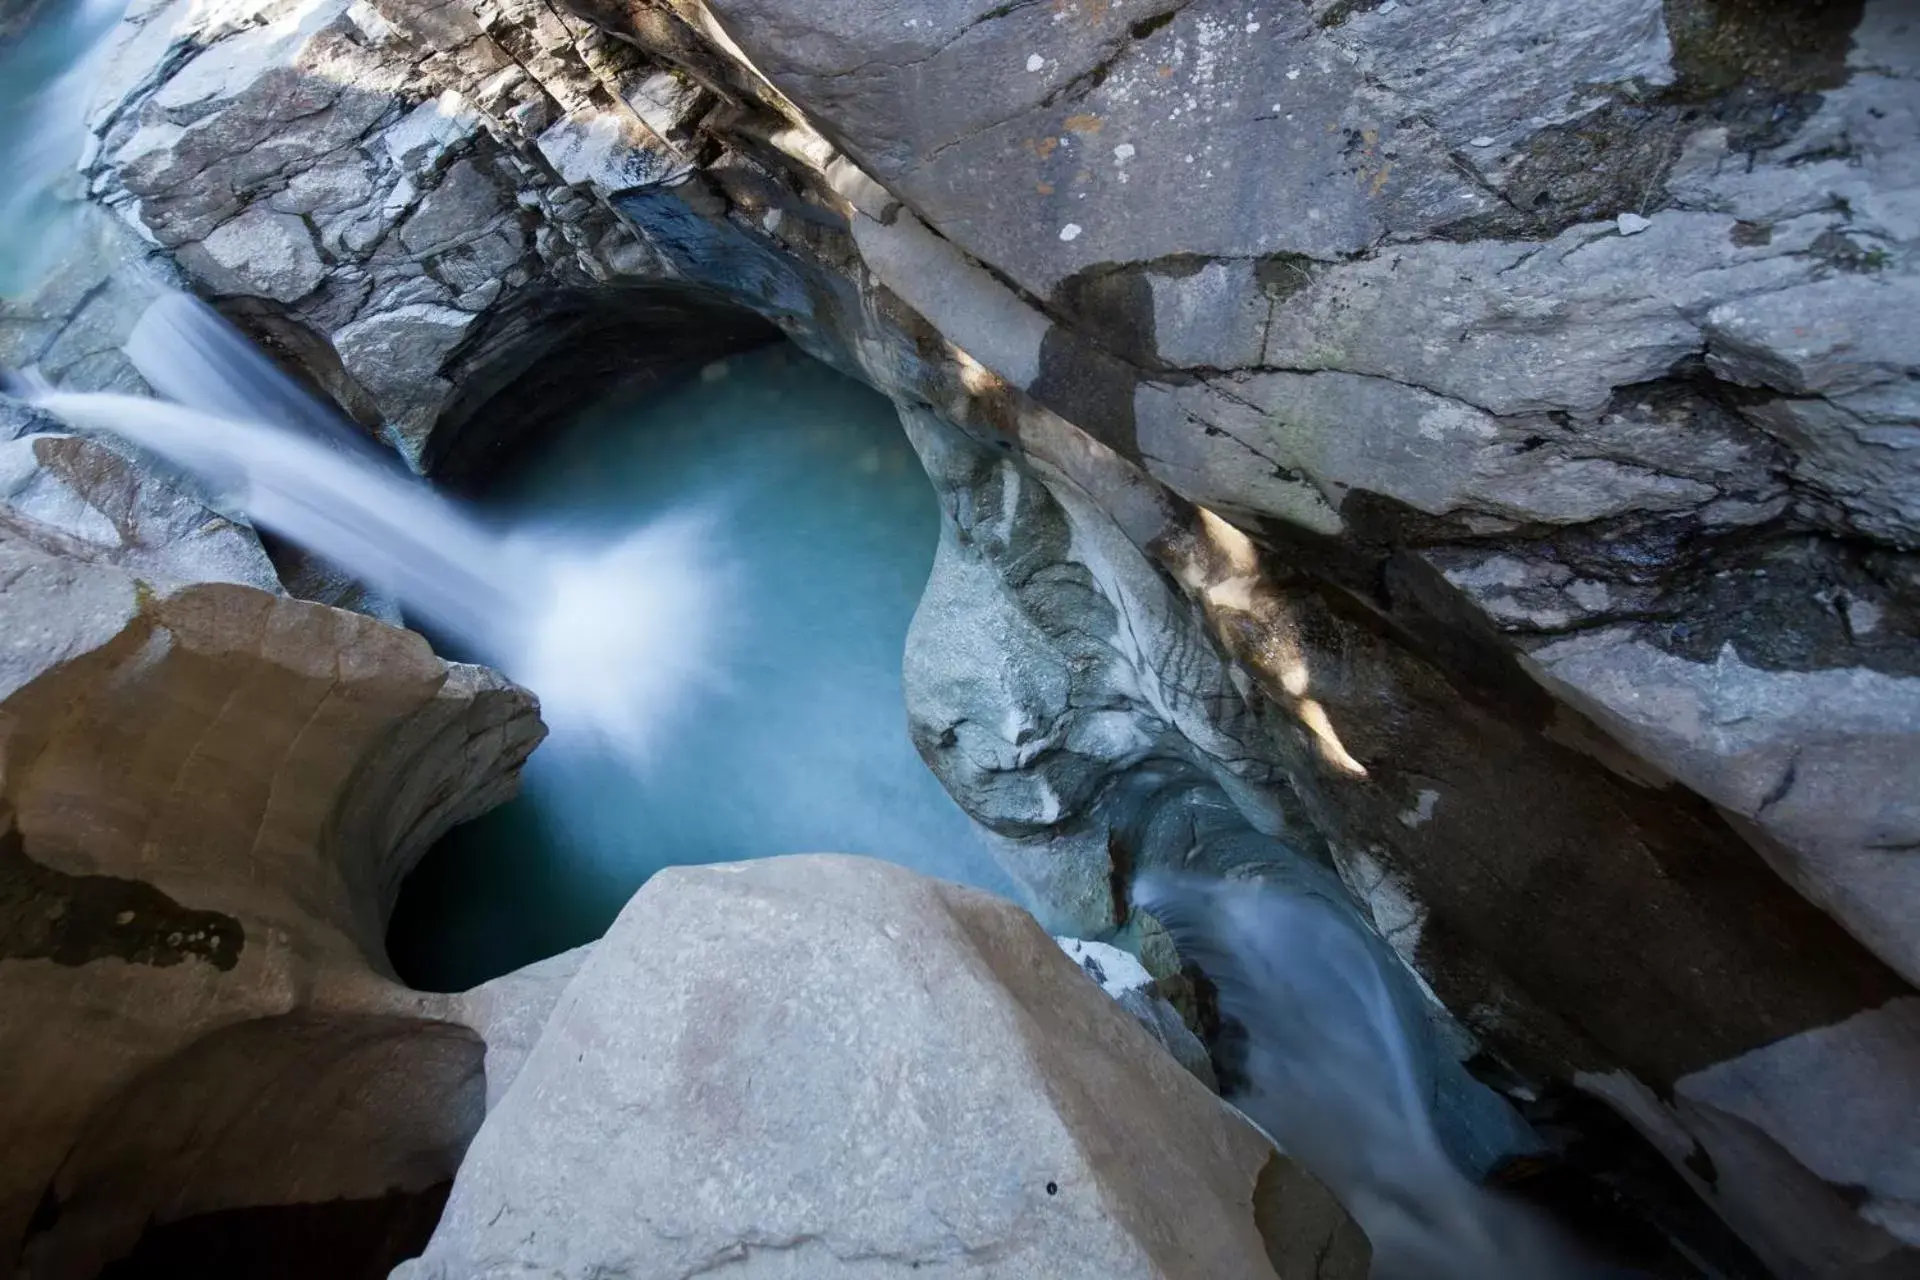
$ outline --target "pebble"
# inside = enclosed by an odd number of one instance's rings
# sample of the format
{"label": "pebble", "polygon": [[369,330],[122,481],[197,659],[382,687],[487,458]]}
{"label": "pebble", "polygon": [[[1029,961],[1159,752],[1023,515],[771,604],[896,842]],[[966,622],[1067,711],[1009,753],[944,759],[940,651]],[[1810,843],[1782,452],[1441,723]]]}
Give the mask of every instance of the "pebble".
{"label": "pebble", "polygon": [[1082,232],[1082,227],[1078,224],[1070,222],[1062,227],[1059,232],[1059,239],[1064,242],[1070,242],[1076,239]]}
{"label": "pebble", "polygon": [[1497,139],[1490,135],[1479,135],[1470,139],[1470,145],[1479,148],[1484,148],[1494,146]]}
{"label": "pebble", "polygon": [[1035,53],[1029,56],[1025,65],[1028,72],[1038,72],[1044,67],[1045,61],[1042,55]]}
{"label": "pebble", "polygon": [[1634,212],[1622,212],[1616,219],[1617,231],[1623,236],[1630,236],[1645,231],[1651,224],[1651,220]]}

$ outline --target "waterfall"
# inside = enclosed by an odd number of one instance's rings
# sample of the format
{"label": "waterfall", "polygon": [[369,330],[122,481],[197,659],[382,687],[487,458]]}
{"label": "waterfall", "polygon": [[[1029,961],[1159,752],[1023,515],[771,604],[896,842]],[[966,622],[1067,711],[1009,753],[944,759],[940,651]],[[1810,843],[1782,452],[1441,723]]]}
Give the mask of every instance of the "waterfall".
{"label": "waterfall", "polygon": [[589,734],[630,758],[643,755],[678,708],[705,682],[718,601],[714,548],[718,522],[711,512],[692,508],[647,525],[609,546],[584,545],[545,531],[491,529],[420,481],[296,386],[204,304],[177,294],[164,296],[143,315],[125,349],[144,377],[170,399],[37,388],[31,396],[41,407],[75,426],[110,432],[195,476],[223,504],[398,599],[410,614],[536,691],[555,735]]}
{"label": "waterfall", "polygon": [[1375,1280],[1571,1280],[1608,1274],[1584,1260],[1530,1212],[1475,1184],[1461,1173],[1442,1147],[1427,1101],[1429,1090],[1409,1031],[1424,1015],[1389,977],[1392,959],[1350,907],[1289,886],[1155,872],[1140,877],[1132,900],[1169,928],[1183,958],[1197,964],[1215,985],[1221,1017],[1234,1023],[1242,1083],[1228,1096],[1274,1143],[1324,1182],[1371,1240]]}

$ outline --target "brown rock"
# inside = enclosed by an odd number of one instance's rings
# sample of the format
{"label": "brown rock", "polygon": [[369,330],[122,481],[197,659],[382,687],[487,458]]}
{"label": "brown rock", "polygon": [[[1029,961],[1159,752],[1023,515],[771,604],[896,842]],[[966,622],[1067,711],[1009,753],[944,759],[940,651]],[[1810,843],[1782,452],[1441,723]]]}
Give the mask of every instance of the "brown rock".
{"label": "brown rock", "polygon": [[144,1225],[235,1206],[374,1196],[446,1180],[481,1114],[481,1043],[446,998],[415,995],[384,976],[383,924],[399,879],[438,833],[511,794],[519,765],[542,734],[531,696],[489,671],[441,662],[421,638],[362,616],[236,584],[148,580],[91,556],[99,550],[12,511],[0,541],[0,843],[0,1059],[8,1063],[0,1115],[0,1260],[11,1264],[27,1235],[23,1275],[86,1276],[130,1245]]}

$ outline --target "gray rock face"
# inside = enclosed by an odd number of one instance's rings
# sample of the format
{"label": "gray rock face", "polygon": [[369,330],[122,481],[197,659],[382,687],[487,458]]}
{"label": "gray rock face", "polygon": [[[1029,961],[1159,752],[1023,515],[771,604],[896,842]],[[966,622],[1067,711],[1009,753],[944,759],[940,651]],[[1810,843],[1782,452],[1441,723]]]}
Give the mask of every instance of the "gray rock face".
{"label": "gray rock face", "polygon": [[344,369],[377,398],[389,414],[390,439],[415,462],[419,460],[438,409],[452,389],[452,384],[437,373],[449,353],[462,339],[475,317],[471,313],[430,302],[412,302],[362,318],[342,328],[333,339]]}
{"label": "gray rock face", "polygon": [[1125,918],[1125,901],[1115,901],[1107,816],[1095,811],[1110,779],[1150,760],[1178,761],[1230,791],[1272,832],[1295,827],[1312,838],[1284,779],[1261,763],[1255,744],[1265,732],[1258,709],[1247,707],[1217,651],[1185,642],[1183,605],[1105,512],[1065,486],[1050,486],[1012,461],[995,457],[924,414],[908,413],[907,427],[948,513],[930,580],[910,630],[904,678],[912,737],[923,758],[977,819],[1009,840],[1002,857],[1018,862],[1062,927],[1094,933]]}
{"label": "gray rock face", "polygon": [[139,469],[125,457],[94,441],[50,432],[37,432],[0,445],[0,500],[12,512],[84,545],[88,558],[154,579],[190,582],[231,582],[278,593],[279,581],[254,532],[220,516]]}
{"label": "gray rock face", "polygon": [[486,1107],[490,1111],[501,1101],[540,1037],[557,1002],[586,960],[591,948],[581,947],[527,966],[459,995],[461,1021],[475,1030],[485,1044]]}
{"label": "gray rock face", "polygon": [[215,295],[249,295],[289,304],[310,293],[319,285],[326,272],[306,225],[296,216],[256,207],[216,228],[196,247],[183,247],[181,257]]}
{"label": "gray rock face", "polygon": [[[1391,230],[1431,227],[1485,212],[1494,202],[1451,164],[1439,137],[1386,104],[1365,100],[1365,81],[1297,3],[1064,7],[951,4],[912,27],[872,21],[870,7],[850,0],[798,9],[777,0],[722,0],[710,7],[754,62],[883,182],[972,253],[1042,297],[1082,269],[1183,253],[1222,258],[1297,253],[1323,259],[1358,252]],[[1299,172],[1305,180],[1274,184],[1274,172]]]}
{"label": "gray rock face", "polygon": [[1626,634],[1603,630],[1546,644],[1531,655],[1544,680],[1564,690],[1644,759],[1674,775],[1691,779],[1702,794],[1764,833],[1756,843],[1791,883],[1842,921],[1911,980],[1920,981],[1920,936],[1913,935],[1908,907],[1920,898],[1920,811],[1920,680],[1854,668],[1806,672],[1766,670],[1744,664],[1730,643],[1711,665],[1688,661]]}
{"label": "gray rock face", "polygon": [[1610,1101],[1666,1153],[1703,1199],[1720,1207],[1765,1262],[1779,1274],[1896,1275],[1908,1268],[1916,1239],[1915,1200],[1913,1064],[1920,1045],[1915,1000],[1904,997],[1835,1025],[1803,1033],[1683,1078],[1665,1101],[1628,1076],[1616,1075],[1583,1077],[1581,1086]]}
{"label": "gray rock face", "polygon": [[[410,1280],[507,1275],[682,1277],[721,1271],[798,1278],[891,1274],[1253,1278],[1275,1275],[1253,1213],[1254,1184],[1278,1155],[1183,1069],[1011,904],[868,859],[813,856],[663,871],[639,892],[581,968],[520,1074],[475,1141],[428,1253],[395,1273]],[[1289,1198],[1302,1217],[1328,1208],[1323,1190],[1297,1180]]]}
{"label": "gray rock face", "polygon": [[[1467,9],[1422,5],[1346,6],[1346,20],[1328,28],[1328,37],[1383,94],[1417,108],[1439,133],[1450,154],[1467,159],[1482,173],[1497,173],[1503,142],[1585,115],[1609,101],[1611,85],[1664,86],[1673,81],[1672,42],[1661,5],[1643,0],[1605,0],[1601,3],[1536,5],[1498,2]],[[1342,6],[1322,3],[1314,6],[1323,22],[1334,16]],[[1550,29],[1551,41],[1537,38]]]}
{"label": "gray rock face", "polygon": [[36,285],[16,296],[0,297],[0,363],[11,369],[32,369],[51,380],[103,390],[142,392],[148,389],[119,348],[148,304],[164,288],[177,285],[178,273],[168,264],[148,255],[151,247],[112,215],[83,208],[69,251]]}
{"label": "gray rock face", "polygon": [[[91,172],[96,193],[147,237],[173,249],[198,288],[225,298],[286,344],[331,349],[312,371],[338,398],[384,420],[388,437],[418,466],[430,462],[432,429],[461,383],[488,378],[489,347],[465,363],[455,354],[481,314],[652,266],[652,257],[604,206],[569,189],[615,193],[684,175],[685,167],[624,102],[599,103],[598,61],[583,57],[572,32],[547,10],[522,7],[495,20],[515,54],[496,43],[464,9],[432,14],[399,4],[389,13],[339,0],[293,9],[246,5],[214,15],[176,1],[144,7],[133,19],[101,85],[93,124],[100,143]],[[415,64],[435,55],[432,89],[423,95]],[[154,75],[169,48],[193,53]]]}

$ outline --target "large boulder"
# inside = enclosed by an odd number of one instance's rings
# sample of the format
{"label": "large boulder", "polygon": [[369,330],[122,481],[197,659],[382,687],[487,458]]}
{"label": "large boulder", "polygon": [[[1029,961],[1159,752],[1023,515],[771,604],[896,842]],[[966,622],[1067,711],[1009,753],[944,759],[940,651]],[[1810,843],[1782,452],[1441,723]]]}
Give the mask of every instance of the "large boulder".
{"label": "large boulder", "polygon": [[[869,859],[805,856],[661,872],[638,893],[582,966],[516,1081],[477,1136],[427,1254],[395,1273],[407,1280],[465,1280],[509,1276],[677,1278],[717,1272],[814,1280],[904,1272],[934,1276],[1269,1278],[1282,1258],[1285,1276],[1303,1276],[1338,1243],[1343,1275],[1359,1275],[1351,1228],[1316,1184],[1287,1169],[1265,1139],[1210,1094],[1068,958],[1028,915],[1005,901]],[[1262,1176],[1286,1195],[1266,1216],[1319,1237],[1264,1241],[1253,1208]]]}

